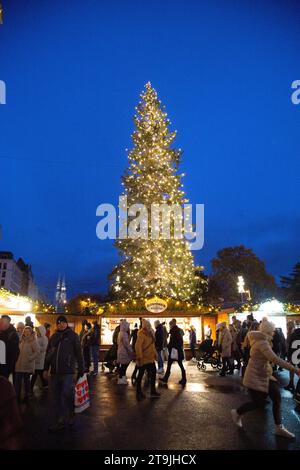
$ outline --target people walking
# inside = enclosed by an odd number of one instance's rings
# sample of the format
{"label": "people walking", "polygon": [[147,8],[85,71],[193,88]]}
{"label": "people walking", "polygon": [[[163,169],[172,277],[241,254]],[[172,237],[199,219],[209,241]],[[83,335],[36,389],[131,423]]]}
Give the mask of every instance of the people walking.
{"label": "people walking", "polygon": [[296,368],[276,355],[272,349],[271,344],[275,329],[275,325],[264,318],[259,326],[259,331],[253,331],[249,333],[249,338],[251,346],[250,357],[243,381],[243,385],[248,388],[251,399],[251,401],[244,404],[237,409],[231,410],[232,419],[241,429],[242,423],[241,417],[246,413],[255,409],[264,407],[268,395],[273,403],[273,415],[275,423],[275,434],[281,436],[289,438],[296,437],[282,425],[281,412],[281,398],[279,384],[273,375],[273,371],[270,363],[276,364],[281,367],[288,370],[293,371],[300,376],[300,370]]}
{"label": "people walking", "polygon": [[128,385],[126,376],[126,372],[130,362],[133,358],[133,352],[132,348],[130,344],[130,325],[124,318],[120,323],[120,331],[118,335],[118,342],[117,361],[119,365],[119,372],[118,385]]}
{"label": "people walking", "polygon": [[5,363],[0,365],[0,374],[8,379],[10,375],[15,373],[15,365],[18,357],[19,351],[19,337],[17,332],[13,325],[11,325],[11,318],[7,315],[2,315],[0,322],[0,340],[4,342],[5,348]]}
{"label": "people walking", "polygon": [[43,375],[45,359],[46,352],[48,344],[48,339],[46,335],[46,329],[43,325],[36,328],[36,337],[38,349],[37,354],[35,361],[35,369],[34,373],[31,378],[31,390],[33,393],[34,386],[38,377],[40,378],[41,384],[44,388],[48,385],[47,381],[44,379]]}
{"label": "people walking", "polygon": [[84,365],[82,352],[78,335],[69,327],[65,316],[61,315],[56,319],[57,331],[51,336],[46,353],[44,377],[47,381],[50,370],[50,379],[51,415],[52,424],[49,427],[49,431],[55,432],[64,429],[67,425],[72,426],[74,423],[74,375],[77,371],[77,380],[84,375]]}
{"label": "people walking", "polygon": [[191,360],[194,362],[197,362],[195,349],[196,347],[197,342],[196,331],[195,327],[192,324],[189,331],[189,339],[192,356]]}
{"label": "people walking", "polygon": [[148,320],[142,319],[142,327],[139,331],[135,347],[136,355],[136,362],[139,368],[136,384],[136,396],[138,401],[145,398],[141,388],[142,379],[145,371],[147,371],[151,389],[150,397],[155,398],[159,398],[160,396],[156,389],[156,367],[155,362],[157,358],[157,351],[155,345],[155,335]]}
{"label": "people walking", "polygon": [[227,326],[226,322],[222,322],[217,325],[217,330],[219,331],[218,342],[218,347],[221,354],[222,360],[222,369],[219,375],[223,378],[226,374],[226,372],[233,375],[233,369],[231,361],[230,363],[232,352],[232,337]]}
{"label": "people walking", "polygon": [[186,372],[183,365],[184,356],[183,345],[183,337],[181,333],[181,329],[176,325],[176,319],[172,319],[169,324],[170,326],[170,333],[169,331],[170,338],[168,346],[168,354],[169,352],[168,360],[167,369],[165,374],[163,378],[159,379],[163,384],[168,382],[171,371],[172,363],[177,362],[181,370],[182,377],[179,383],[184,386],[186,383]]}
{"label": "people walking", "polygon": [[16,363],[15,370],[15,383],[16,395],[19,402],[21,401],[21,396],[22,384],[24,381],[25,394],[23,403],[27,403],[28,402],[31,390],[30,381],[30,376],[34,373],[35,369],[35,362],[38,352],[38,347],[35,333],[33,329],[29,326],[25,326],[19,345],[19,355]]}
{"label": "people walking", "polygon": [[164,365],[163,354],[164,338],[164,334],[163,327],[159,320],[154,321],[155,331],[155,345],[157,353],[158,370],[157,371],[158,374],[164,374]]}
{"label": "people walking", "polygon": [[97,322],[98,321],[93,321],[90,339],[90,354],[92,359],[93,365],[93,376],[97,376],[98,374],[99,355],[100,341],[100,328]]}

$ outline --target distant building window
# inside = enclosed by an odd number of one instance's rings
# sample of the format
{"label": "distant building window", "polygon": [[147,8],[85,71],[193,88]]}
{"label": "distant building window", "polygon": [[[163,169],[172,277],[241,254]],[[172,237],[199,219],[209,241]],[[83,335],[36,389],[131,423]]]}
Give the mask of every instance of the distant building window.
{"label": "distant building window", "polygon": [[2,264],[1,262],[0,265],[0,269],[1,271]]}
{"label": "distant building window", "polygon": [[7,269],[7,263],[4,263],[3,265],[3,269]]}
{"label": "distant building window", "polygon": [[2,278],[5,278],[6,276],[6,272],[4,272],[6,271],[2,272]]}
{"label": "distant building window", "polygon": [[1,281],[1,286],[2,288],[5,284],[5,280],[3,278]]}

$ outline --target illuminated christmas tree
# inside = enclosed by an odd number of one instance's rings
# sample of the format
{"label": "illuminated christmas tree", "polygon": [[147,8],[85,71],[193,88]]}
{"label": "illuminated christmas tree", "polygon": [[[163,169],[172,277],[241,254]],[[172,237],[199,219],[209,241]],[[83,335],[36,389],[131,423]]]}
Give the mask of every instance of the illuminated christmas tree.
{"label": "illuminated christmas tree", "polygon": [[[130,165],[122,179],[125,190],[123,195],[127,197],[127,206],[134,204],[143,204],[148,210],[148,220],[147,237],[141,238],[135,238],[117,239],[116,244],[122,257],[122,261],[112,272],[112,292],[115,298],[123,299],[148,298],[155,295],[166,298],[173,298],[181,300],[188,300],[194,298],[195,292],[195,270],[193,257],[188,242],[183,238],[174,237],[177,213],[171,214],[171,239],[164,239],[161,234],[155,239],[151,238],[153,223],[150,213],[151,205],[156,204],[164,204],[170,206],[176,204],[182,205],[188,201],[182,188],[182,174],[177,173],[181,154],[181,149],[170,148],[176,136],[176,132],[169,131],[169,121],[165,110],[150,83],[147,83],[143,92],[134,118],[135,128],[132,137],[134,146],[128,153]],[[130,216],[125,223],[128,227],[130,220]],[[157,226],[161,229],[162,219]]]}

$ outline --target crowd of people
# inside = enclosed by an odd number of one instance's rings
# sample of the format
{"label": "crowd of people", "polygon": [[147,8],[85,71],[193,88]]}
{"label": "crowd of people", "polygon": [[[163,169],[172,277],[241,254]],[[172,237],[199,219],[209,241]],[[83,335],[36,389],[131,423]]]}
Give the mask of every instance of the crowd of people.
{"label": "crowd of people", "polygon": [[[93,377],[99,375],[100,329],[97,322],[83,321],[81,330],[78,336],[69,326],[66,316],[62,315],[57,316],[55,332],[51,335],[51,325],[46,323],[35,328],[30,317],[14,326],[8,315],[3,315],[0,320],[0,340],[5,346],[5,360],[0,360],[0,385],[11,398],[10,402],[13,407],[18,432],[21,420],[13,400],[21,404],[27,404],[35,392],[37,386],[50,389],[49,398],[49,416],[51,420],[49,431],[56,432],[74,425],[74,383],[86,373]],[[251,313],[243,323],[233,316],[229,327],[225,321],[216,325],[216,342],[211,339],[212,331],[209,326],[203,343],[209,343],[209,347],[218,354],[222,362],[220,376],[232,375],[236,369],[242,377],[243,385],[248,389],[251,400],[236,409],[231,410],[232,419],[238,427],[242,427],[242,416],[250,411],[264,406],[268,397],[272,400],[276,434],[286,437],[295,437],[282,425],[280,388],[274,374],[276,370],[288,369],[291,378],[285,389],[295,394],[295,375],[300,375],[295,353],[300,343],[300,325],[288,322],[286,339],[281,330],[265,318],[259,324]],[[108,373],[117,375],[116,384],[121,386],[128,385],[128,367],[132,361],[135,366],[130,380],[135,388],[137,402],[146,398],[142,385],[143,377],[150,388],[150,398],[161,398],[156,383],[163,385],[169,381],[173,364],[177,363],[181,371],[180,385],[184,387],[187,381],[186,371],[184,365],[185,355],[183,338],[185,333],[177,324],[176,319],[172,319],[167,327],[166,323],[155,320],[153,329],[148,320],[140,318],[140,322],[135,324],[132,332],[128,322],[123,318],[114,330],[112,338],[113,346],[107,351],[104,361],[105,366],[109,369]],[[197,340],[195,327],[191,326],[189,330],[189,339],[192,364],[197,362]],[[2,426],[2,433],[6,434],[12,425]],[[14,439],[11,431],[9,439]]]}

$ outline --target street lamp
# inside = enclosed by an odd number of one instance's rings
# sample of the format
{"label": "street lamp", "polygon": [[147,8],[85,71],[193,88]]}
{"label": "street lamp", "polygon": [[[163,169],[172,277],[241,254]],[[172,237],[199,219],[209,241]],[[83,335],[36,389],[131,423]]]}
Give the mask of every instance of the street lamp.
{"label": "street lamp", "polygon": [[243,304],[243,293],[245,293],[245,288],[244,290],[245,282],[243,276],[238,276],[238,278],[237,285],[239,294],[241,294],[241,301]]}

